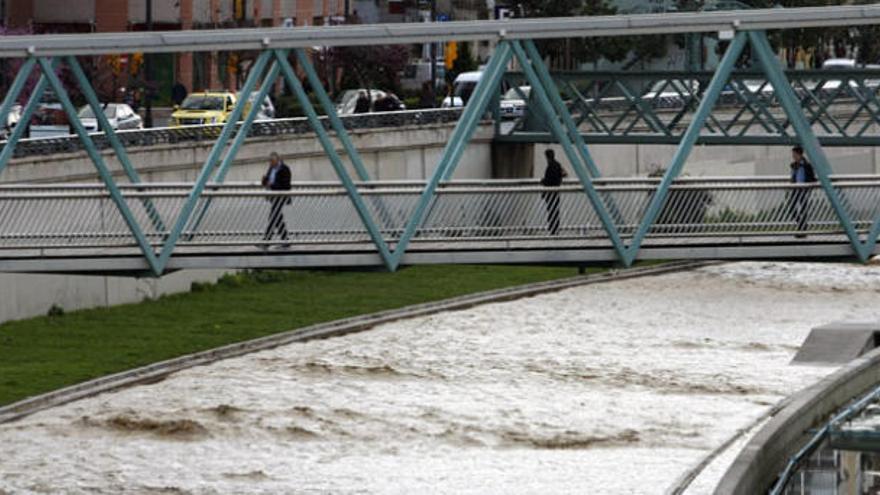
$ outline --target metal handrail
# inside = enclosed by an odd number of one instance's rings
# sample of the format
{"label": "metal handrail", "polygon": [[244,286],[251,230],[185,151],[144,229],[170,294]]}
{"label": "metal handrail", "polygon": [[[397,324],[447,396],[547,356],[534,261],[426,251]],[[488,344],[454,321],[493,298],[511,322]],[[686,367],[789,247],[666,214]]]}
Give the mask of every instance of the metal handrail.
{"label": "metal handrail", "polygon": [[311,27],[300,27],[296,29],[274,28],[175,31],[156,32],[9,36],[0,39],[0,57],[95,55],[137,52],[151,53],[170,52],[262,50],[268,48],[277,49],[422,43],[456,41],[539,39],[575,37],[597,37],[712,32],[731,30],[757,30],[868,25],[880,23],[880,7],[873,5],[845,5],[829,7],[777,8],[722,11],[523,19],[484,21],[464,21],[437,23],[408,23]]}
{"label": "metal handrail", "polygon": [[[423,109],[348,115],[340,117],[348,130],[367,129],[376,129],[414,125],[426,125],[456,122],[462,112],[462,108],[445,108],[441,109]],[[139,130],[121,130],[115,133],[126,147],[149,146],[203,141],[213,143],[225,124],[207,124],[190,126],[154,128]],[[14,157],[40,156],[48,154],[77,152],[84,149],[81,139],[74,135],[60,137],[33,139],[22,139],[17,143]],[[270,136],[305,134],[314,133],[305,117],[255,121],[247,135],[252,138]],[[89,133],[98,149],[111,149],[110,144],[104,132]],[[8,141],[2,140],[0,146],[5,146]],[[321,118],[326,124],[327,120],[326,116]]]}
{"label": "metal handrail", "polygon": [[[285,191],[270,191],[252,183],[209,185],[203,193],[204,197],[250,197],[345,196],[347,192],[340,183],[317,182]],[[105,198],[110,196],[103,184],[16,185],[0,185],[0,199],[46,199]],[[793,183],[779,178],[757,181],[744,178],[706,178],[696,181],[679,180],[671,185],[670,190],[693,191],[747,190],[780,190],[817,189],[821,187],[816,183]],[[477,182],[469,183],[449,182],[438,188],[438,194],[520,193],[553,191],[558,192],[577,192],[582,190],[582,185],[569,180],[560,186],[542,186],[537,179],[525,181],[499,181],[496,185],[489,182]],[[145,183],[120,187],[128,198],[177,198],[186,196],[191,189],[191,184],[181,183],[171,188],[166,184]],[[653,192],[657,189],[655,181],[633,180],[598,181],[596,191],[619,192]],[[423,183],[413,182],[400,186],[392,182],[374,183],[360,191],[362,195],[420,194]],[[835,178],[834,183],[845,184],[847,188],[880,188],[880,176],[859,176],[855,178]]]}

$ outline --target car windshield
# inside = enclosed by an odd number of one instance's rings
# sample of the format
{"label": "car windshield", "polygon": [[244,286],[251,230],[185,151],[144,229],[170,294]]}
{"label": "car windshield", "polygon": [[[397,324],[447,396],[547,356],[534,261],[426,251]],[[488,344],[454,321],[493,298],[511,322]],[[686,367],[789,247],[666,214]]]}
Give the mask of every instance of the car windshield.
{"label": "car windshield", "polygon": [[520,95],[520,91],[527,99],[530,93],[530,87],[525,87],[523,88],[511,88],[504,94],[503,99],[508,100],[522,100],[524,97]]}
{"label": "car windshield", "polygon": [[[87,106],[82,108],[78,114],[80,118],[95,118],[95,115],[91,107]],[[116,105],[108,105],[104,107],[104,114],[107,118],[111,119],[116,117]]]}
{"label": "car windshield", "polygon": [[187,110],[217,110],[222,111],[224,107],[224,100],[221,96],[198,95],[190,95],[182,103],[181,108]]}
{"label": "car windshield", "polygon": [[456,84],[454,90],[454,95],[463,99],[461,100],[467,101],[470,97],[475,89],[477,82],[461,82]]}

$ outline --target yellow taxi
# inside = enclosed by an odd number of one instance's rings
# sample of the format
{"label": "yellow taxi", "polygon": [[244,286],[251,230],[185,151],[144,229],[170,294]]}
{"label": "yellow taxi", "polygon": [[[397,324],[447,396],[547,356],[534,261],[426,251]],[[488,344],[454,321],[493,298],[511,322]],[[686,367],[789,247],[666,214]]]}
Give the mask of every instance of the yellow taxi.
{"label": "yellow taxi", "polygon": [[193,93],[187,96],[181,104],[172,114],[170,124],[174,126],[205,125],[225,123],[231,114],[236,103],[236,95],[230,92],[220,91],[206,91]]}

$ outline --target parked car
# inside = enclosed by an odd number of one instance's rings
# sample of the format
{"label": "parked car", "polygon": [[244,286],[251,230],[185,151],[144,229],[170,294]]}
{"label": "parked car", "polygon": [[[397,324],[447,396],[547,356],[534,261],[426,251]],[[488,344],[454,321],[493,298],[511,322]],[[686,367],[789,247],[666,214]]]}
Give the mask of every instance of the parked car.
{"label": "parked car", "polygon": [[696,80],[658,80],[641,98],[656,108],[678,108],[682,107],[687,99],[699,92],[699,82]]}
{"label": "parked car", "polygon": [[[143,129],[143,125],[141,117],[127,104],[121,103],[109,103],[102,105],[104,114],[113,130],[122,130]],[[79,110],[78,114],[82,124],[88,132],[100,132],[98,121],[90,106],[84,106]]]}
{"label": "parked car", "polygon": [[71,135],[72,131],[70,126],[68,117],[61,104],[56,94],[51,90],[46,90],[33,115],[28,124],[26,136],[33,139],[58,137]]}
{"label": "parked car", "polygon": [[225,123],[232,112],[237,100],[236,95],[230,92],[222,91],[206,91],[190,94],[171,115],[171,126],[180,126],[215,124]]}
{"label": "parked car", "polygon": [[856,68],[856,62],[854,59],[838,58],[833,58],[824,61],[822,65],[823,70],[827,69],[834,70],[843,70],[852,69]]}
{"label": "parked car", "polygon": [[370,112],[401,111],[406,109],[405,104],[393,93],[375,89],[354,89],[344,91],[337,100],[337,113],[340,115],[348,115],[355,114],[358,98],[361,93],[368,93],[370,100]]}
{"label": "parked car", "polygon": [[[816,81],[808,85],[811,91],[817,91],[832,94],[838,94],[845,97],[846,93],[841,87],[842,79],[828,79],[823,81]],[[853,70],[858,67],[854,59],[840,58],[833,58],[823,62],[822,71],[838,71]],[[855,91],[859,91],[859,85],[851,79],[848,83],[849,88]]]}
{"label": "parked car", "polygon": [[[271,99],[267,94],[261,105],[256,118],[258,120],[267,120],[275,118],[275,108]],[[243,115],[247,115],[250,111],[251,107],[254,103],[259,95],[259,91],[253,91],[248,97],[248,102],[245,108]],[[236,96],[237,99],[241,99],[241,93],[239,92]]]}
{"label": "parked car", "polygon": [[[408,91],[419,91],[424,83],[431,80],[431,61],[418,60],[411,63],[406,66],[400,75],[401,88]],[[441,60],[435,64],[436,78],[435,83],[437,88],[441,87],[445,79],[446,71],[445,65]]]}
{"label": "parked car", "polygon": [[452,95],[445,97],[441,105],[442,108],[461,107],[466,105],[475,89],[482,76],[483,71],[475,71],[473,72],[465,72],[458,75],[453,83]]}
{"label": "parked car", "polygon": [[21,104],[14,104],[11,108],[6,120],[5,124],[0,132],[0,138],[4,139],[8,138],[15,127],[19,122],[21,117],[21,113],[23,109]]}
{"label": "parked car", "polygon": [[531,89],[531,86],[521,86],[517,88],[511,88],[504,94],[499,104],[500,108],[500,114],[502,118],[519,118],[524,115]]}

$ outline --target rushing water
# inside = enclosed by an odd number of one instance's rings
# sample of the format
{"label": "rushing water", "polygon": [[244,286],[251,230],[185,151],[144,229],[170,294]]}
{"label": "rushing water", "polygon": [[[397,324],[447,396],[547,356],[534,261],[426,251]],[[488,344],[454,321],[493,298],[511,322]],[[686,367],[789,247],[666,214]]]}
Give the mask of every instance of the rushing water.
{"label": "rushing water", "polygon": [[880,269],[849,265],[743,263],[705,268],[697,271],[593,285],[535,297],[388,324],[357,335],[284,347],[181,372],[161,382],[95,397],[0,426],[0,493],[468,493],[662,493],[684,471],[777,401],[830,372],[833,368],[788,365],[810,328],[839,319],[880,319]]}

